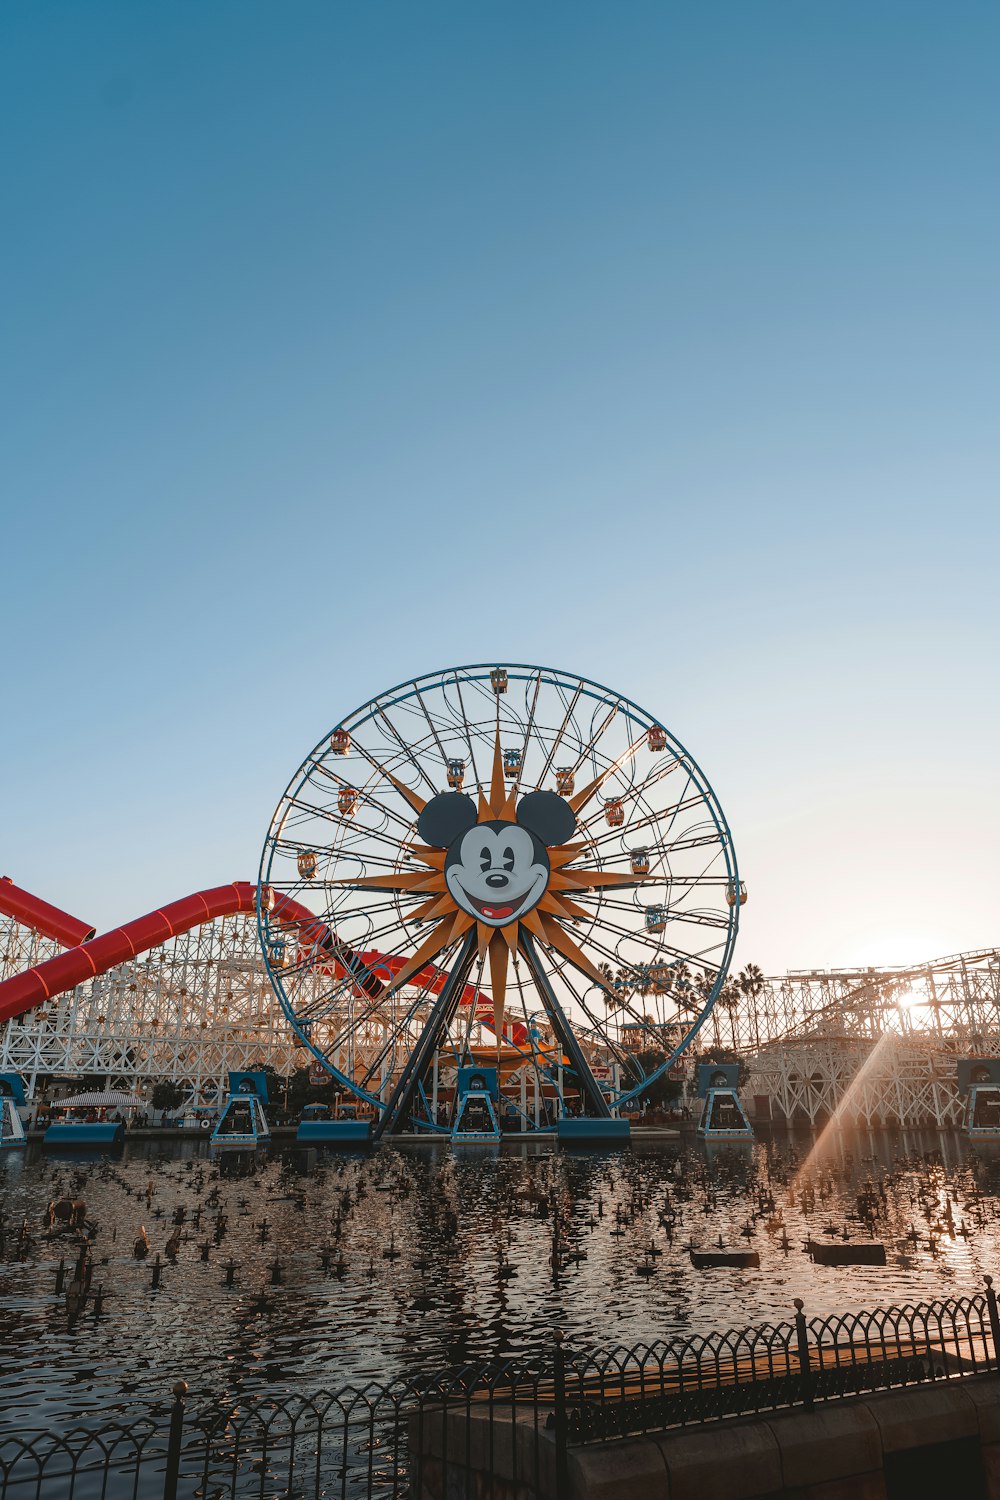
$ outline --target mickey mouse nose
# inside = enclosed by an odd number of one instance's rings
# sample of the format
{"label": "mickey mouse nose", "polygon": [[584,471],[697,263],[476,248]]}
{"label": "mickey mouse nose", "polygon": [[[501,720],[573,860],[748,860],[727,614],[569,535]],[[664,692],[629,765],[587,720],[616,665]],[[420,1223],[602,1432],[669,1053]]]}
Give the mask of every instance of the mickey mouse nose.
{"label": "mickey mouse nose", "polygon": [[507,875],[500,872],[493,872],[485,877],[485,883],[493,889],[501,889],[505,887],[510,883]]}

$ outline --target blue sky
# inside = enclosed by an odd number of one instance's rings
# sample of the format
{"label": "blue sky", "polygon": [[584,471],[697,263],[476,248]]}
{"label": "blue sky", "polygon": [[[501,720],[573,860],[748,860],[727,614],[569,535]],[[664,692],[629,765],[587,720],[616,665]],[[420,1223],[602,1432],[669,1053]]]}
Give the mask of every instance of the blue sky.
{"label": "blue sky", "polygon": [[103,927],[217,881],[252,877],[271,811],[294,766],[331,723],[390,683],[447,664],[491,658],[548,662],[610,683],[660,715],[705,767],[726,807],[751,893],[737,959],[781,968],[914,959],[1000,941],[995,913],[997,654],[1000,14],[993,3],[509,4],[8,3],[0,20],[0,166],[4,181],[2,389],[4,660],[2,872]]}

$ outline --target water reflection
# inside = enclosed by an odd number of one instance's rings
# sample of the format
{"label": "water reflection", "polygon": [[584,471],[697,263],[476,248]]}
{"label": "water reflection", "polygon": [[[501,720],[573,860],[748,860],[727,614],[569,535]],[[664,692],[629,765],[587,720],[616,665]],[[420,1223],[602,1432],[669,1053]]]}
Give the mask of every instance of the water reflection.
{"label": "water reflection", "polygon": [[[202,1399],[278,1387],[307,1391],[520,1351],[548,1342],[555,1327],[596,1346],[787,1318],[796,1295],[812,1314],[926,1298],[979,1287],[982,1273],[1000,1273],[996,1165],[955,1133],[858,1135],[834,1130],[817,1150],[809,1135],[744,1146],[642,1145],[616,1152],[561,1152],[541,1143],[520,1143],[489,1153],[430,1145],[385,1149],[372,1156],[324,1155],[315,1150],[211,1156],[199,1141],[166,1154],[141,1146],[102,1164],[47,1161],[36,1149],[0,1158],[0,1339],[4,1347],[7,1418],[48,1421],[124,1403],[135,1394],[161,1400],[179,1377]],[[94,1223],[92,1287],[104,1287],[104,1314],[95,1318],[91,1301],[74,1321],[55,1276],[60,1255],[71,1265],[76,1253],[69,1241],[41,1238],[48,1202],[64,1193],[82,1195]],[[869,1232],[886,1244],[887,1266],[828,1267],[812,1264],[801,1248],[809,1237],[863,1238]],[[714,1245],[755,1250],[760,1268],[694,1270],[690,1250]],[[148,1229],[150,1256],[136,1260],[132,1248],[141,1224]],[[156,1255],[160,1255],[160,1286],[153,1288]],[[26,1219],[32,1240],[18,1238]],[[165,1257],[172,1236],[177,1261]]]}

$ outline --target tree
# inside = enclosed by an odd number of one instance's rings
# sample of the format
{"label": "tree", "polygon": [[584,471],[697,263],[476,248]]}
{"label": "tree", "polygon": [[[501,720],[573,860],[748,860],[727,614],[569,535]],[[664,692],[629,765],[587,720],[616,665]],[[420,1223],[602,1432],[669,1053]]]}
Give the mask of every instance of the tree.
{"label": "tree", "polygon": [[715,1002],[727,1014],[729,1019],[732,1043],[734,1050],[738,1045],[736,1022],[736,1013],[744,996],[740,984],[734,978],[728,978],[724,983]]}
{"label": "tree", "polygon": [[154,1084],[151,1095],[151,1103],[153,1108],[160,1111],[170,1111],[176,1109],[183,1101],[185,1097],[185,1091],[179,1084],[165,1079]]}
{"label": "tree", "polygon": [[741,990],[748,998],[755,999],[763,990],[765,983],[765,978],[761,969],[756,965],[751,963],[746,965],[737,977],[737,982]]}
{"label": "tree", "polygon": [[[653,1108],[666,1108],[675,1102],[681,1094],[682,1086],[680,1080],[672,1079],[665,1073],[646,1086],[639,1098],[643,1102],[648,1101]],[[667,1054],[661,1051],[646,1051],[636,1055],[636,1061],[645,1075],[652,1073],[666,1061]]]}
{"label": "tree", "polygon": [[737,1088],[743,1088],[749,1078],[750,1071],[748,1066],[739,1054],[732,1048],[719,1045],[713,1045],[702,1052],[698,1058],[698,1063],[738,1064],[739,1069],[737,1081]]}

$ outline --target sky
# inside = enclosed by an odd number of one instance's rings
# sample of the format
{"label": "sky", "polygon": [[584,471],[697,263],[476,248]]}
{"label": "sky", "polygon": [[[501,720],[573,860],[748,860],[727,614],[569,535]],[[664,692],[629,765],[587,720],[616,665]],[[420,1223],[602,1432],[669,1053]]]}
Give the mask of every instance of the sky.
{"label": "sky", "polygon": [[725,808],[749,893],[735,959],[769,971],[904,962],[1000,943],[997,917],[998,367],[1000,248],[1000,12],[992,1],[834,0],[404,3],[6,0],[0,15],[0,299],[0,566],[5,620],[0,748],[0,872],[104,929],[202,887],[254,876],[272,811],[292,771],[326,730],[382,689],[427,670],[493,659],[549,664],[607,683],[659,716],[700,762]]}

